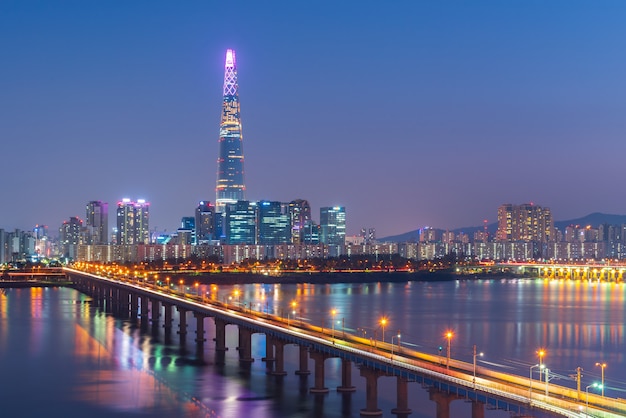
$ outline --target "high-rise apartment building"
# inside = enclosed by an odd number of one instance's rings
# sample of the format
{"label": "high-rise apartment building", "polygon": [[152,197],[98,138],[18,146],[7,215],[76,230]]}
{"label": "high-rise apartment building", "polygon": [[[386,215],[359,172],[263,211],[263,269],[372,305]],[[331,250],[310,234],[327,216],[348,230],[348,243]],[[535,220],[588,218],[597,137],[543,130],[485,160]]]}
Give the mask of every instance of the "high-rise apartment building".
{"label": "high-rise apartment building", "polygon": [[73,259],[76,257],[76,249],[77,245],[82,243],[81,236],[83,221],[77,217],[70,217],[69,221],[64,221],[59,231],[60,243],[62,250],[64,256]]}
{"label": "high-rise apartment building", "polygon": [[142,199],[135,202],[126,198],[117,203],[117,237],[116,242],[121,245],[128,244],[147,244],[150,242],[149,223],[149,203]]}
{"label": "high-rise apartment building", "polygon": [[311,210],[308,200],[297,199],[289,203],[289,215],[291,227],[291,242],[294,244],[299,244],[303,242],[303,238],[304,228],[307,223],[311,221]]}
{"label": "high-rise apartment building", "polygon": [[527,241],[546,242],[553,241],[554,237],[554,224],[551,212],[549,208],[538,206],[531,203],[521,205],[503,204],[498,209],[498,228],[496,236],[498,241]]}
{"label": "high-rise apartment building", "polygon": [[325,244],[329,246],[329,256],[338,256],[343,253],[343,250],[345,246],[346,228],[346,218],[345,207],[339,207],[324,207],[320,208],[320,243]]}
{"label": "high-rise apartment building", "polygon": [[287,244],[291,242],[291,226],[290,221],[289,206],[280,202],[270,201],[259,201],[257,207],[257,211],[258,215],[257,220],[258,235],[257,244],[264,245],[272,245]]}
{"label": "high-rise apartment building", "polygon": [[225,205],[245,200],[243,140],[239,98],[236,59],[234,50],[228,49],[226,53],[223,92],[223,99],[219,141],[219,154],[217,162],[216,206],[217,212],[224,213]]}
{"label": "high-rise apartment building", "polygon": [[86,206],[86,214],[87,244],[105,245],[108,244],[108,204],[100,201],[89,201]]}
{"label": "high-rise apartment building", "polygon": [[195,219],[196,239],[198,244],[207,243],[215,239],[220,239],[214,235],[215,221],[215,207],[208,201],[200,201],[195,211]]}

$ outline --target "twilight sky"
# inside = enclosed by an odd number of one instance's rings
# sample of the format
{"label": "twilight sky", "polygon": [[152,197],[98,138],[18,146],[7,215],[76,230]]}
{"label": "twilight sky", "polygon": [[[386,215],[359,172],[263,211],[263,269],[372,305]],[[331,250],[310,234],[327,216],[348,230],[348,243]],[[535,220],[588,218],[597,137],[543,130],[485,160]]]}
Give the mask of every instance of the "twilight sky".
{"label": "twilight sky", "polygon": [[425,226],[452,228],[494,222],[499,204],[532,202],[551,207],[557,221],[595,212],[626,214],[625,179],[626,139],[626,3],[622,1],[531,0],[455,1],[130,1],[55,1],[5,0],[0,2],[0,137],[1,173],[0,228],[30,228],[40,222],[54,230],[70,216],[84,217],[87,200],[108,201],[112,227],[116,202],[125,197],[151,201],[151,229],[174,231],[202,198],[214,201],[224,54],[228,47],[237,51],[242,113],[247,194],[248,200],[310,200],[316,222],[320,206],[346,205],[348,234],[356,234],[361,227],[375,227],[380,238]]}

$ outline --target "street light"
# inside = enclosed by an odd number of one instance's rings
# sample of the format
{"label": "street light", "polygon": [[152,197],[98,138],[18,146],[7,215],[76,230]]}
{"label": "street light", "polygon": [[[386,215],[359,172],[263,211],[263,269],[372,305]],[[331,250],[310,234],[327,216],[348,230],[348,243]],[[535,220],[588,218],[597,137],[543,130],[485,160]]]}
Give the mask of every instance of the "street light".
{"label": "street light", "polygon": [[382,329],[382,342],[386,341],[385,340],[385,336],[384,335],[385,331],[385,327],[388,321],[386,317],[382,317],[380,321],[380,322]]}
{"label": "street light", "polygon": [[535,368],[539,368],[540,378],[541,376],[541,371],[543,368],[544,367],[543,364],[535,364],[537,365],[530,366],[529,385],[529,403],[531,403],[532,391],[532,370]]}
{"label": "street light", "polygon": [[199,297],[199,283],[197,282],[196,281],[194,285],[196,289],[196,296]]}
{"label": "street light", "polygon": [[[545,356],[546,352],[544,349],[539,349],[537,352],[538,357],[539,355],[539,365],[541,366],[543,363],[543,357]],[[538,380],[542,381],[542,377],[540,372],[540,379]]]}
{"label": "street light", "polygon": [[400,351],[400,346],[401,334],[399,329],[397,336],[392,336],[391,341],[391,358],[393,355],[393,350],[394,344],[393,342],[394,338],[397,338],[398,346],[397,354],[398,353],[399,355]]}
{"label": "street light", "polygon": [[475,390],[476,384],[476,370],[477,356],[483,356],[483,353],[481,352],[479,353],[478,354],[476,345],[473,345],[473,385]]}
{"label": "street light", "polygon": [[588,412],[588,408],[589,402],[588,398],[589,394],[589,391],[588,391],[590,387],[597,388],[601,388],[603,392],[604,387],[596,382],[590,385],[586,386],[586,390],[585,388],[586,394],[586,415]]}
{"label": "street light", "polygon": [[607,364],[605,363],[596,362],[595,365],[601,367],[601,380],[602,378],[601,387],[601,394],[603,398],[604,396],[604,370]]}
{"label": "street light", "polygon": [[335,320],[336,319],[334,319],[337,312],[336,309],[333,309],[330,311],[332,319],[331,323],[332,321],[331,327],[332,325],[332,331],[331,335],[334,340],[334,329],[335,323],[334,325]]}
{"label": "street light", "polygon": [[448,331],[445,336],[446,336],[447,340],[447,355],[446,368],[449,369],[449,366],[451,354],[451,340],[453,336],[453,335],[452,331]]}

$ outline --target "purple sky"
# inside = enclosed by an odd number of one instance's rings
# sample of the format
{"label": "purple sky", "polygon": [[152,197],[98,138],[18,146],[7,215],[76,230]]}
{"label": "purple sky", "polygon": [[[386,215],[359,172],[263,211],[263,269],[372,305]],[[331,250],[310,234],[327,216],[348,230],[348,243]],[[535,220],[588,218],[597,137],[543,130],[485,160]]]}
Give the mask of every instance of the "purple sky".
{"label": "purple sky", "polygon": [[107,200],[112,209],[123,196],[151,201],[151,228],[173,231],[182,217],[191,215],[199,199],[214,200],[224,56],[227,47],[237,50],[248,200],[310,200],[317,221],[320,206],[346,205],[349,235],[364,227],[375,227],[380,237],[426,226],[449,228],[482,224],[483,218],[494,222],[499,204],[532,202],[551,207],[556,220],[578,217],[591,212],[626,213],[623,188],[626,150],[626,7],[625,1],[366,1],[277,2],[141,1],[4,1],[0,2],[0,122],[2,190],[0,228],[28,228],[40,222],[54,229],[71,216],[83,216],[87,200]]}

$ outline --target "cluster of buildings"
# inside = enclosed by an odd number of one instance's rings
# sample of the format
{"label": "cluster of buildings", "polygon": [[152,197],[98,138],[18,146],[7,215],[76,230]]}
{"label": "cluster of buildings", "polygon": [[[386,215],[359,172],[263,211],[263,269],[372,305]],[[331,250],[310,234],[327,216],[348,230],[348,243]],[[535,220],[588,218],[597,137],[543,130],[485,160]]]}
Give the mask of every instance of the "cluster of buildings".
{"label": "cluster of buildings", "polygon": [[318,224],[312,219],[310,204],[300,198],[287,203],[265,200],[254,202],[246,199],[245,190],[243,142],[235,51],[228,49],[225,60],[222,111],[220,125],[215,205],[208,200],[200,201],[193,216],[184,216],[176,233],[154,236],[149,227],[150,203],[144,200],[123,199],[117,202],[114,227],[110,231],[108,204],[101,201],[91,201],[86,204],[85,218],[71,217],[60,226],[58,242],[49,238],[47,226],[38,226],[32,231],[0,231],[0,264],[26,258],[61,256],[70,260],[110,262],[137,262],[145,260],[215,257],[228,264],[246,259],[300,259],[335,257],[343,255],[372,255],[377,258],[395,255],[417,260],[431,260],[453,254],[457,257],[494,260],[626,258],[626,226],[602,225],[598,228],[571,226],[562,231],[556,230],[550,209],[532,204],[515,205],[505,204],[498,208],[498,227],[495,235],[490,233],[486,225],[472,234],[427,228],[422,229],[416,237],[408,242],[377,242],[374,229],[362,229],[359,237],[346,237],[346,212],[344,206],[321,207]]}

